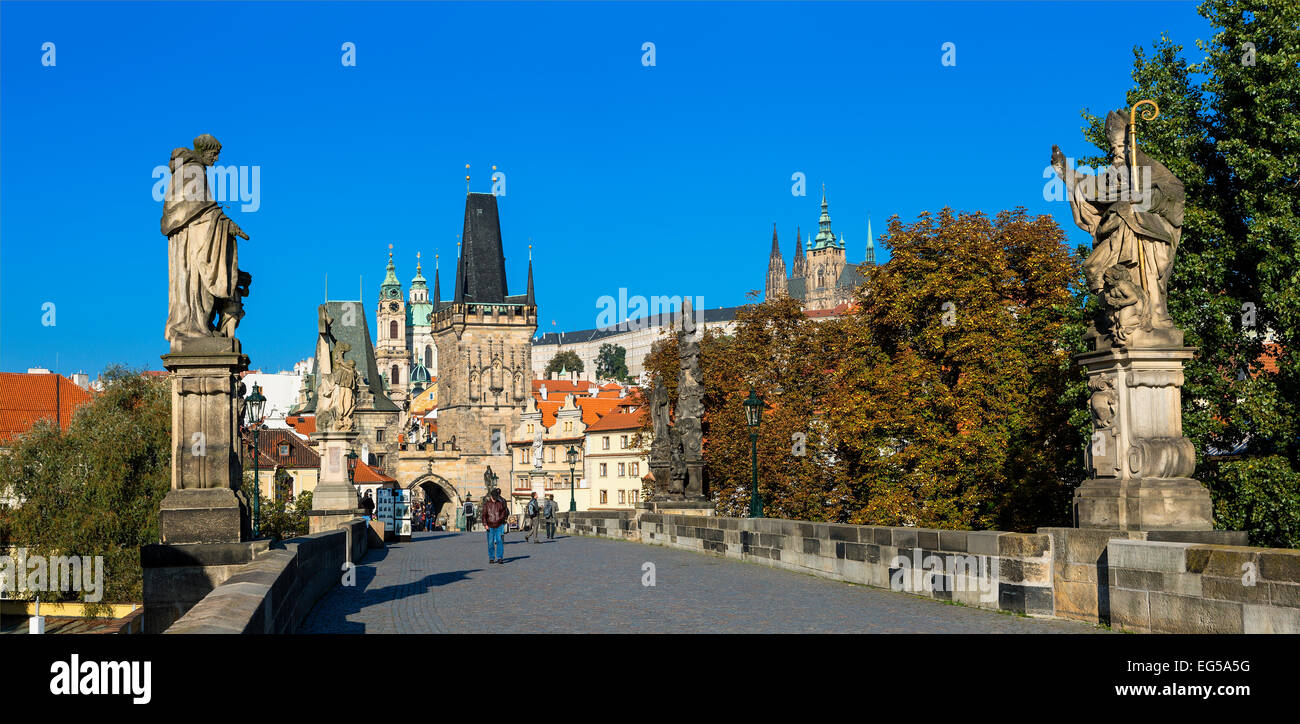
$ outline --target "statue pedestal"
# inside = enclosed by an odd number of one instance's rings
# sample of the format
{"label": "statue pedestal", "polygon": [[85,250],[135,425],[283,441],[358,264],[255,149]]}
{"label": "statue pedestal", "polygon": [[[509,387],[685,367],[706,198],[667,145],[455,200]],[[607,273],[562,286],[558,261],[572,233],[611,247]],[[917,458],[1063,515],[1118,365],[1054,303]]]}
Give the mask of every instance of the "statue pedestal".
{"label": "statue pedestal", "polygon": [[1085,528],[1127,530],[1211,530],[1213,526],[1210,492],[1191,476],[1195,468],[1195,451],[1190,441],[1182,435],[1180,390],[1183,383],[1183,362],[1193,356],[1195,349],[1183,347],[1111,348],[1075,355],[1075,360],[1088,371],[1093,434],[1087,449],[1087,466],[1091,477],[1076,490],[1074,501],[1076,527]]}
{"label": "statue pedestal", "polygon": [[313,495],[313,507],[309,514],[309,529],[311,533],[333,530],[340,524],[363,514],[358,508],[356,486],[349,480],[346,456],[359,436],[356,431],[324,431],[312,434],[312,439],[319,444],[321,461],[319,480]]}
{"label": "statue pedestal", "polygon": [[239,352],[238,340],[216,337],[182,341],[177,350],[162,357],[165,368],[171,373],[172,417],[172,486],[161,506],[159,523],[162,544],[231,543],[251,538],[248,500],[240,490],[242,474],[238,445],[240,402],[238,394],[239,374],[248,368],[248,358]]}

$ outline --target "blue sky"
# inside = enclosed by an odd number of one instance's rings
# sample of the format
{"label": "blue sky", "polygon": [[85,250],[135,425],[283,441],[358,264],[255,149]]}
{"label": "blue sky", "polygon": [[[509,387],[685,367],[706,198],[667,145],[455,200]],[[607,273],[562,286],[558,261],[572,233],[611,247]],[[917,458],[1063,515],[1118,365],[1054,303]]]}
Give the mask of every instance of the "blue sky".
{"label": "blue sky", "polygon": [[[489,191],[492,164],[506,174],[506,195],[499,200],[511,293],[523,292],[531,236],[542,332],[594,327],[601,295],[692,295],[713,307],[743,303],[748,290],[762,287],[774,221],[789,264],[795,228],[816,229],[822,183],[827,186],[834,229],[847,240],[850,262],[864,258],[869,215],[878,237],[892,214],[906,221],[944,206],[992,213],[1019,205],[1055,216],[1074,244],[1087,242],[1063,203],[1044,202],[1042,173],[1054,142],[1070,156],[1089,155],[1079,112],[1122,106],[1135,45],[1148,46],[1163,32],[1190,49],[1210,32],[1191,2],[1117,3],[415,3],[6,3],[0,4],[0,371],[42,366],[95,373],[112,362],[160,369],[167,298],[167,258],[152,170],[201,132],[213,133],[224,145],[220,163],[260,168],[260,207],[229,213],[253,238],[240,244],[240,266],[255,276],[239,335],[254,367],[273,372],[309,355],[327,273],[333,299],[364,298],[371,321],[390,242],[403,284],[413,277],[417,250],[431,281],[432,256],[441,253],[444,285],[451,286],[469,162],[474,191]],[[807,197],[791,195],[794,172],[807,175]],[[956,45],[956,67],[941,66],[943,43]],[[345,41],[356,45],[356,67],[341,65]],[[655,67],[642,66],[644,42],[655,43]],[[55,43],[55,66],[40,63],[45,42]],[[55,304],[55,325],[42,325],[46,302]]]}

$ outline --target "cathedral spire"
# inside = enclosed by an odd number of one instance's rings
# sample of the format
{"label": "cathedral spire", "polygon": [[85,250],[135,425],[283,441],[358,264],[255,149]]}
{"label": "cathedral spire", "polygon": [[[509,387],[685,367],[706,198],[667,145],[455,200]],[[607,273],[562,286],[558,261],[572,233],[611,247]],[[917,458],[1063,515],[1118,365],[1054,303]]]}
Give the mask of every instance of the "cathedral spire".
{"label": "cathedral spire", "polygon": [[395,274],[395,267],[393,259],[393,245],[390,243],[385,277],[381,285],[380,296],[380,300],[387,299],[396,298],[401,296],[401,285]]}
{"label": "cathedral spire", "polygon": [[773,228],[772,243],[770,257],[780,257],[776,224],[774,221]]}
{"label": "cathedral spire", "polygon": [[796,240],[794,248],[794,256],[791,277],[801,277],[805,276],[806,270],[806,257],[801,235],[801,228],[797,226],[796,235]]}
{"label": "cathedral spire", "polygon": [[828,210],[828,204],[823,185],[823,198],[821,204],[821,214],[819,220],[819,230],[811,246],[813,250],[824,248],[838,247],[837,246],[835,233],[831,230],[831,220]]}
{"label": "cathedral spire", "polygon": [[435,310],[440,301],[440,289],[439,266],[438,262],[439,256],[436,252],[435,255],[435,278],[433,298],[433,302],[435,306]]}
{"label": "cathedral spire", "polygon": [[870,266],[876,266],[877,263],[876,258],[874,244],[874,236],[872,232],[872,228],[870,216],[868,218],[868,240],[865,263]]}

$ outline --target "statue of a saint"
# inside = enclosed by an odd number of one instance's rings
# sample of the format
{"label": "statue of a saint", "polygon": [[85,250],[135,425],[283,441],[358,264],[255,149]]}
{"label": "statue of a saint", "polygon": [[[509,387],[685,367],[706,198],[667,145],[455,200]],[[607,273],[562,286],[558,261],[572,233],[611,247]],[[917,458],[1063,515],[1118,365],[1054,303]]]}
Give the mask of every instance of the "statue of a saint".
{"label": "statue of a saint", "polygon": [[331,330],[333,320],[329,315],[325,304],[318,307],[318,337],[316,349],[317,371],[316,409],[317,427],[323,431],[353,431],[355,423],[353,419],[360,380],[355,361],[344,358],[351,348],[348,343],[335,340]]}
{"label": "statue of a saint", "polygon": [[543,463],[543,437],[540,428],[536,433],[532,446],[533,462],[534,469],[538,470],[542,469]]}
{"label": "statue of a saint", "polygon": [[238,269],[237,238],[249,238],[238,225],[226,216],[211,194],[206,175],[207,168],[217,161],[221,145],[212,135],[204,134],[194,139],[194,149],[178,148],[173,150],[169,165],[171,174],[161,220],[161,232],[168,237],[169,285],[169,311],[164,335],[176,352],[182,339],[205,337],[234,337],[235,330],[244,313],[241,299],[247,295],[252,276]]}
{"label": "statue of a saint", "polygon": [[[1167,296],[1168,283],[1183,224],[1185,197],[1183,183],[1167,168],[1138,149],[1135,142],[1126,143],[1134,129],[1120,111],[1109,112],[1105,128],[1111,151],[1111,166],[1092,179],[1067,167],[1065,155],[1054,145],[1050,164],[1064,183],[1076,225],[1093,235],[1093,250],[1083,265],[1090,291],[1102,297],[1103,316],[1113,318],[1112,299],[1140,309],[1141,322],[1126,326],[1120,338],[1100,339],[1101,344],[1133,343],[1132,337],[1147,336],[1138,346],[1169,346],[1182,344],[1182,335],[1168,313]],[[1126,287],[1120,296],[1104,296],[1107,273],[1118,283],[1120,275],[1109,270],[1118,265],[1124,267],[1146,298],[1144,305],[1138,305],[1136,296]],[[1095,324],[1090,336],[1100,338]],[[1131,316],[1136,309],[1120,315]],[[1146,335],[1129,334],[1139,330]]]}

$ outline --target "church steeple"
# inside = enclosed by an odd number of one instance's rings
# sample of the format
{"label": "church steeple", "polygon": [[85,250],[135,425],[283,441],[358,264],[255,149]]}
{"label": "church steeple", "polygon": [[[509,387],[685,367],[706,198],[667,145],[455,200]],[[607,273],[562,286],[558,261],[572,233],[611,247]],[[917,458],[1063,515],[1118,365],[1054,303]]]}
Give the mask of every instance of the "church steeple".
{"label": "church steeple", "polygon": [[828,212],[828,204],[825,191],[825,187],[823,185],[823,198],[821,204],[821,214],[819,220],[819,230],[810,248],[814,250],[825,248],[839,248],[834,232],[831,229],[831,219]]}
{"label": "church steeple", "polygon": [[434,289],[432,301],[436,310],[437,306],[441,300],[440,295],[439,259],[439,255],[435,252],[435,276]]}
{"label": "church steeple", "polygon": [[385,277],[381,285],[380,296],[380,300],[391,299],[396,299],[401,297],[401,285],[395,274],[395,266],[393,260],[392,244],[389,244],[389,251]]}
{"label": "church steeple", "polygon": [[774,222],[772,244],[769,259],[769,263],[765,288],[765,299],[770,300],[786,294],[788,289],[787,284],[786,265],[779,249],[776,226]]}
{"label": "church steeple", "polygon": [[869,266],[876,266],[877,263],[874,245],[874,236],[872,232],[871,220],[869,215],[868,222],[868,240],[865,263]]}
{"label": "church steeple", "polygon": [[794,256],[791,277],[804,277],[806,274],[806,258],[801,236],[801,228],[797,227],[794,251]]}

